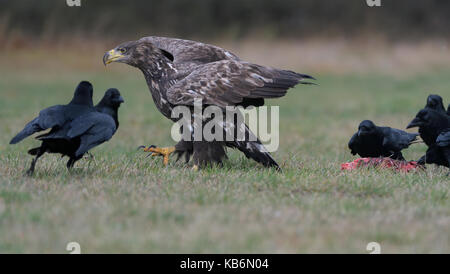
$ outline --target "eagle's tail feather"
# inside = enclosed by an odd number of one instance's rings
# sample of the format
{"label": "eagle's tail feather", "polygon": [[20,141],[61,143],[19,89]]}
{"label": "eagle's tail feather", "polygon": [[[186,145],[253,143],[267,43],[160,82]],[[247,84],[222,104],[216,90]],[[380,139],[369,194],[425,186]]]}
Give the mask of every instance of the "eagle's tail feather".
{"label": "eagle's tail feather", "polygon": [[274,167],[278,170],[281,170],[278,164],[277,163],[270,154],[265,148],[263,144],[261,144],[258,139],[258,141],[245,141],[241,142],[239,141],[235,142],[233,147],[237,148],[238,149],[245,154],[246,157],[254,160],[259,163],[260,163],[266,167]]}
{"label": "eagle's tail feather", "polygon": [[241,141],[237,140],[227,143],[228,147],[236,148],[245,154],[246,157],[254,160],[259,163],[260,163],[266,167],[275,167],[276,169],[281,171],[280,167],[257,137],[251,132],[249,128],[245,124],[245,140]]}

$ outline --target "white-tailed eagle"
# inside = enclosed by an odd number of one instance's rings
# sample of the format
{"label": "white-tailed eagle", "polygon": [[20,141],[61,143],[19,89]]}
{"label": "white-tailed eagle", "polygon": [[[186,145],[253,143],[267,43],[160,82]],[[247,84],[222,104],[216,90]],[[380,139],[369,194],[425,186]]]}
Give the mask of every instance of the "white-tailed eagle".
{"label": "white-tailed eagle", "polygon": [[[123,43],[104,54],[103,61],[105,65],[114,62],[120,62],[136,67],[142,71],[144,75],[155,104],[159,111],[166,117],[176,122],[171,114],[174,107],[182,105],[193,107],[195,99],[201,99],[204,106],[213,105],[224,109],[228,106],[263,106],[265,98],[276,98],[284,96],[288,89],[300,83],[309,84],[303,79],[314,79],[313,77],[291,71],[272,68],[251,63],[242,60],[232,53],[219,47],[194,41],[171,38],[151,36]],[[195,167],[216,163],[221,163],[226,154],[225,147],[236,148],[244,153],[247,157],[251,158],[267,167],[279,168],[279,166],[257,138],[252,140],[212,141],[182,140],[173,147],[163,148],[152,146],[143,149],[157,155],[164,155],[164,164],[168,163],[169,155],[174,152],[180,155],[185,154],[188,162],[192,155]],[[233,130],[240,130],[245,131],[245,136],[254,136],[245,124],[241,126],[235,125]]]}

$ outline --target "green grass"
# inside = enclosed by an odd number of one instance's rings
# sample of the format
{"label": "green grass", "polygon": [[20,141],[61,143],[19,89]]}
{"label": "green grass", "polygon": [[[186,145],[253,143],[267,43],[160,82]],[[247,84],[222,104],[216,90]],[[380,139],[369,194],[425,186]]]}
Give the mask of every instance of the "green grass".
{"label": "green grass", "polygon": [[[422,106],[428,93],[437,92],[450,101],[450,71],[446,70],[397,77],[380,74],[316,75],[321,86],[302,86],[290,91],[286,97],[269,102],[280,107],[280,150],[272,154],[282,166],[282,173],[266,169],[232,150],[223,168],[209,168],[196,172],[180,163],[172,163],[164,169],[161,159],[145,158],[145,154],[135,151],[138,145],[146,144],[171,145],[170,132],[171,123],[158,113],[149,94],[142,75],[137,70],[121,65],[84,72],[80,69],[53,70],[33,64],[33,68],[1,69],[0,88],[0,253],[66,253],[66,243],[74,241],[79,242],[83,253],[145,252],[150,253],[205,253],[209,252],[268,253],[302,252],[313,253],[366,253],[367,242],[379,241],[382,253],[411,252],[450,252],[450,220],[449,181],[446,169],[430,166],[425,172],[401,174],[386,170],[365,169],[352,172],[340,172],[340,163],[354,159],[345,145],[361,120],[370,119],[381,125],[404,128]],[[30,138],[15,146],[8,145],[9,140],[44,107],[69,101],[75,86],[82,78],[94,83],[96,101],[108,87],[118,87],[126,101],[120,110],[120,128],[111,141],[93,150],[94,160],[82,159],[71,174],[65,168],[66,159],[47,154],[39,161],[33,179],[23,176],[32,159],[25,151],[38,143]],[[419,143],[404,152],[406,159],[417,159],[425,152],[425,146]]]}

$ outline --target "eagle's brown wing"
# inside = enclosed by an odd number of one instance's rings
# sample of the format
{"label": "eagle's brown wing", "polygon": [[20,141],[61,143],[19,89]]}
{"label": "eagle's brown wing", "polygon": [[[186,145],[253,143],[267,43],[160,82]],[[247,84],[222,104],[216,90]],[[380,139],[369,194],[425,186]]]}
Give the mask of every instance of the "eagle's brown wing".
{"label": "eagle's brown wing", "polygon": [[216,46],[195,41],[172,38],[164,37],[150,36],[139,39],[142,41],[150,42],[157,47],[169,53],[173,56],[173,63],[178,70],[191,70],[199,65],[224,60],[240,60],[237,56],[226,50]]}
{"label": "eagle's brown wing", "polygon": [[301,80],[306,79],[313,79],[312,77],[285,70],[280,70],[249,63],[232,60],[224,60],[206,64],[200,66],[184,78],[175,83],[167,92],[167,97],[170,103],[177,105],[193,105],[195,99],[202,99],[202,104],[215,105],[222,107],[235,105],[239,104],[248,99],[269,98],[281,97],[285,95],[288,89],[300,83],[308,83]]}

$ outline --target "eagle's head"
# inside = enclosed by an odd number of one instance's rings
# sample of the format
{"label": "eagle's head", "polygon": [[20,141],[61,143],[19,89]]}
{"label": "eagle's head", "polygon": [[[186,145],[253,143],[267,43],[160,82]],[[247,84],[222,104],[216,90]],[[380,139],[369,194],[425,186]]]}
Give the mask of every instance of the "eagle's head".
{"label": "eagle's head", "polygon": [[104,54],[103,58],[103,62],[105,66],[110,63],[115,62],[119,62],[127,64],[141,69],[154,66],[162,61],[167,61],[165,62],[173,61],[173,56],[168,52],[156,47],[155,45],[147,41],[143,40],[133,41],[125,42],[110,50]]}

